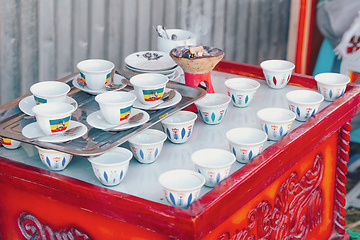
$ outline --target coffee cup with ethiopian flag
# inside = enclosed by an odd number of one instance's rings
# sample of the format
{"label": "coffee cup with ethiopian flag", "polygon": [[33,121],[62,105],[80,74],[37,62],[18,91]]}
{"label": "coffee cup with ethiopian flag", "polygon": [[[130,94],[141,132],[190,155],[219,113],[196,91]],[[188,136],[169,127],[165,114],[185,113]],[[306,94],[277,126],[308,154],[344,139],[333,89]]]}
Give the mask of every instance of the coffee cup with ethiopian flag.
{"label": "coffee cup with ethiopian flag", "polygon": [[155,105],[160,101],[165,91],[166,84],[169,80],[168,77],[162,74],[154,73],[143,73],[132,77],[129,82],[133,85],[135,94],[138,100],[143,104],[148,106]]}
{"label": "coffee cup with ethiopian flag", "polygon": [[1,137],[0,135],[0,141],[1,145],[8,149],[15,149],[19,147],[20,147],[21,143],[20,141],[14,140],[9,138]]}
{"label": "coffee cup with ethiopian flag", "polygon": [[136,99],[135,94],[128,92],[122,92],[110,91],[97,95],[94,100],[99,104],[100,110],[103,116],[108,123],[118,125],[128,119],[131,113],[132,108],[133,104]]}

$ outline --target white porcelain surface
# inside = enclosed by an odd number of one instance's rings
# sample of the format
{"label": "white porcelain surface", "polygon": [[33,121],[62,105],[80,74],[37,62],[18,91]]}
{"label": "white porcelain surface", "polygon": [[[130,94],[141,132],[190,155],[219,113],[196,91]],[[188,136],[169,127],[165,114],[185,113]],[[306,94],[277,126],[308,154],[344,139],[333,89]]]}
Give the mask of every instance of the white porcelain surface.
{"label": "white porcelain surface", "polygon": [[195,165],[196,170],[205,177],[205,185],[209,187],[214,187],[229,176],[231,166],[236,160],[235,156],[230,152],[222,149],[212,148],[202,149],[195,152],[191,155],[191,159]]}
{"label": "white porcelain surface", "polygon": [[264,108],[266,109],[262,109],[257,112],[257,116],[260,120],[262,129],[267,133],[269,139],[272,140],[279,140],[287,134],[290,130],[293,121],[296,117],[295,113],[287,109],[279,108]]}
{"label": "white porcelain surface", "polygon": [[133,155],[128,149],[123,148],[119,147],[115,147],[115,148],[99,156],[95,157],[88,158],[88,159],[92,166],[94,174],[99,181],[103,184],[107,186],[114,186],[119,184],[124,178],[127,173],[128,169],[129,163]]}
{"label": "white porcelain surface", "polygon": [[[157,36],[157,47],[158,51],[166,52],[168,53],[174,48],[180,46],[195,46],[196,44],[196,37],[194,33],[186,30],[180,29],[166,29],[167,32],[170,38],[171,39],[164,38]],[[172,34],[176,35],[176,40],[172,40]]]}
{"label": "white porcelain surface", "polygon": [[20,147],[21,146],[21,142],[13,139],[8,138],[0,137],[0,142],[2,146],[8,149],[16,149]]}
{"label": "white porcelain surface", "polygon": [[349,77],[345,75],[336,73],[322,73],[317,75],[316,74],[315,79],[317,82],[318,89],[319,91],[324,97],[326,101],[334,101],[338,98],[344,94],[347,85],[350,81]]}
{"label": "white porcelain surface", "polygon": [[[136,99],[133,105],[133,107],[142,109],[147,110],[149,109],[156,110],[162,109],[173,106],[180,102],[182,98],[182,96],[179,92],[175,90],[175,95],[173,99],[166,101],[161,100],[158,102],[150,105],[146,105],[142,103],[139,99]],[[165,92],[167,92],[171,90],[172,89],[165,89]],[[155,106],[159,104],[160,102],[162,104],[154,108],[154,106]],[[130,91],[128,92],[134,93],[134,91]]]}
{"label": "white porcelain surface", "polygon": [[162,150],[163,144],[167,137],[165,133],[161,131],[154,129],[146,129],[146,130],[129,139],[128,141],[132,152],[135,158],[141,163],[153,163],[157,159],[160,154]]}
{"label": "white porcelain surface", "polygon": [[[93,90],[88,88],[86,84],[82,80],[80,75],[76,76],[75,76],[72,81],[73,86],[80,90],[90,94],[92,95],[96,95],[102,93],[103,93],[110,91],[106,89],[105,86],[105,84],[101,89],[97,90]],[[114,77],[114,83],[118,84],[119,86],[119,90],[127,86],[125,85],[127,84],[121,84],[121,79],[123,79],[123,77],[117,74],[115,74]]]}
{"label": "white porcelain surface", "polygon": [[43,137],[38,140],[40,141],[56,143],[69,141],[75,139],[84,135],[87,131],[87,127],[82,123],[75,121],[70,120],[68,127],[68,129],[74,128],[75,127],[79,126],[83,127],[79,131],[74,134],[68,135],[65,136],[61,134],[53,135],[49,136],[44,134],[39,125],[37,122],[34,122],[25,126],[22,130],[22,132],[23,136],[28,138]]}
{"label": "white porcelain surface", "polygon": [[193,131],[195,120],[197,119],[197,115],[195,113],[188,111],[180,111],[168,117],[162,121],[161,122],[163,129],[167,136],[170,141],[174,143],[184,143],[190,138]]}
{"label": "white porcelain surface", "polygon": [[80,74],[84,84],[86,84],[87,87],[92,90],[99,90],[103,89],[105,84],[107,83],[110,78],[111,73],[112,69],[116,66],[111,62],[106,60],[100,59],[90,59],[79,62],[76,67],[80,70]]}
{"label": "white porcelain surface", "polygon": [[174,206],[182,208],[186,208],[190,206],[194,202],[196,201],[199,196],[201,188],[205,183],[205,179],[202,175],[197,172],[189,170],[180,169],[176,170],[169,171],[164,173],[159,176],[159,184],[163,187],[164,193],[168,202]]}
{"label": "white porcelain surface", "polygon": [[69,122],[71,118],[71,114],[75,111],[75,107],[70,104],[66,103],[59,103],[55,102],[53,103],[47,103],[38,105],[32,108],[32,110],[41,129],[46,135],[56,134],[60,134],[66,131],[68,127]]}
{"label": "white porcelain surface", "polygon": [[293,71],[295,67],[295,65],[291,62],[284,60],[265,60],[267,61],[263,61],[260,65],[262,69],[267,83],[271,88],[278,89],[284,88],[290,80]]}
{"label": "white porcelain surface", "polygon": [[[34,114],[32,110],[33,107],[37,105],[36,104],[33,96],[29,96],[24,98],[19,102],[19,104],[18,105],[21,111],[28,115],[33,116]],[[78,103],[72,98],[67,96],[65,102],[66,103],[71,104],[76,107],[75,108],[75,110],[78,106]]]}
{"label": "white porcelain surface", "polygon": [[37,148],[41,162],[49,169],[51,170],[58,171],[65,169],[68,165],[72,159],[73,155],[49,149],[41,148],[42,147],[34,146]]}
{"label": "white porcelain surface", "polygon": [[[106,129],[111,128],[117,126],[117,124],[112,124],[108,123],[102,114],[101,111],[96,111],[87,116],[86,120],[89,125],[95,128],[102,129]],[[133,108],[131,112],[130,117],[134,116],[135,114],[142,113],[144,114],[142,119],[141,120],[137,122],[131,123],[128,122],[128,119],[124,121],[124,124],[111,130],[112,131],[119,131],[129,129],[134,127],[139,126],[147,122],[150,118],[149,114],[146,112],[142,110]]]}
{"label": "white porcelain surface", "polygon": [[291,91],[286,94],[286,96],[289,108],[292,111],[296,114],[296,120],[301,121],[306,121],[310,118],[316,114],[322,101],[324,100],[324,97],[319,93],[314,91],[308,90],[294,90],[296,91]]}
{"label": "white porcelain surface", "polygon": [[229,103],[231,101],[229,96],[219,93],[207,93],[206,96],[199,100],[195,102],[195,104],[198,110],[198,112],[203,121],[208,124],[218,124],[222,121],[226,114]]}
{"label": "white porcelain surface", "polygon": [[258,88],[260,87],[260,83],[258,81],[248,78],[233,78],[225,81],[224,84],[226,85],[228,94],[231,99],[234,106],[241,107],[247,107],[252,101]]}
{"label": "white porcelain surface", "polygon": [[130,83],[133,85],[135,94],[137,98],[142,104],[147,105],[154,105],[158,103],[159,103],[163,94],[165,90],[166,85],[169,80],[167,77],[161,74],[153,73],[142,73],[144,74],[139,74],[134,76],[130,79]]}
{"label": "white porcelain surface", "polygon": [[127,92],[110,91],[105,93],[100,94],[95,97],[95,101],[99,104],[100,110],[103,116],[107,122],[114,125],[118,125],[128,120],[132,110],[133,104],[136,99],[135,94]]}
{"label": "white porcelain surface", "polygon": [[125,64],[134,68],[145,70],[154,71],[158,71],[167,70],[173,68],[174,68],[178,65],[173,61],[168,52],[154,51],[140,51],[142,52],[137,52],[129,55],[124,59]]}
{"label": "white porcelain surface", "polygon": [[67,97],[67,94],[70,90],[71,89],[69,85],[63,82],[55,81],[43,81],[33,84],[30,88],[30,92],[33,94],[34,100],[37,104],[56,102],[65,102]]}
{"label": "white porcelain surface", "polygon": [[264,143],[268,137],[266,133],[260,129],[247,127],[242,127],[238,128],[234,128],[226,132],[226,137],[229,143],[229,149],[236,157],[236,161],[243,163],[247,163],[261,153]]}

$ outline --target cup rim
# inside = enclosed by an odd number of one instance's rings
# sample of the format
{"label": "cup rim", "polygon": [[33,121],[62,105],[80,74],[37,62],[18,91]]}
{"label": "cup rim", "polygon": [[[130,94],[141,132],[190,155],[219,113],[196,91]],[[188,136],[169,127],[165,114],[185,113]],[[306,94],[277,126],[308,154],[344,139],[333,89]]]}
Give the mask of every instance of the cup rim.
{"label": "cup rim", "polygon": [[[97,95],[95,96],[95,100],[98,104],[99,103],[106,105],[110,105],[119,104],[129,105],[133,103],[137,99],[136,95],[130,92],[120,92],[108,91],[110,92],[105,92]],[[108,96],[107,95],[111,96],[112,95],[125,95],[129,96],[130,100],[122,102],[118,102],[118,103],[103,101],[104,96]],[[131,97],[133,98],[130,98]]]}
{"label": "cup rim", "polygon": [[[271,59],[269,60],[265,60],[260,63],[260,67],[264,70],[270,71],[283,72],[291,71],[295,68],[295,64],[292,62],[287,60],[275,59]],[[279,69],[273,69],[268,66],[269,65],[273,63],[280,63],[288,65],[283,68]]]}
{"label": "cup rim", "polygon": [[[67,95],[71,88],[69,85],[63,82],[57,81],[42,81],[34,84],[30,87],[30,92],[34,95],[48,98],[51,97],[58,97],[63,95]],[[57,85],[63,87],[64,87],[64,91],[62,93],[56,94],[46,94],[48,93],[43,94],[42,92],[40,95],[37,91],[39,87],[39,86],[44,85],[50,85],[48,84]]]}
{"label": "cup rim", "polygon": [[[244,77],[240,77],[238,78],[233,78],[227,79],[224,83],[228,88],[237,91],[253,91],[257,90],[260,86],[260,83],[258,81],[248,78]],[[247,83],[252,83],[257,86],[255,86],[251,88],[239,89],[241,88],[233,88],[235,87],[231,86],[231,83],[235,82],[239,82],[240,81]]]}
{"label": "cup rim", "polygon": [[[324,101],[324,96],[318,92],[309,90],[292,90],[294,91],[289,91],[285,96],[288,101],[295,104],[308,105],[312,105],[319,104]],[[298,94],[299,92],[311,94],[320,99],[318,99],[315,101],[303,102],[305,101],[298,99],[300,98],[294,99],[293,95],[294,96],[297,96],[297,92]]]}
{"label": "cup rim", "polygon": [[[347,76],[343,74],[337,73],[333,73],[327,72],[329,73],[320,73],[316,75],[315,76],[314,78],[317,83],[326,85],[331,86],[340,86],[348,84],[350,82],[350,78]],[[322,78],[325,77],[327,76],[331,76],[334,77],[334,76],[342,78],[337,80],[343,80],[342,82],[338,83],[331,83],[327,82]]]}
{"label": "cup rim", "polygon": [[[132,152],[129,150],[125,148],[121,147],[115,147],[109,151],[102,154],[98,156],[92,156],[88,158],[87,158],[90,163],[98,166],[107,167],[112,167],[121,164],[121,165],[124,164],[129,163],[133,156]],[[105,156],[114,153],[123,153],[127,155],[124,159],[123,161],[114,163],[100,163],[99,160],[100,159]]]}
{"label": "cup rim", "polygon": [[[191,155],[191,159],[194,164],[205,168],[218,169],[230,166],[236,161],[236,156],[232,153],[226,150],[217,148],[204,148],[206,149],[201,149],[196,151]],[[200,160],[199,161],[198,155],[204,154],[202,153],[204,152],[209,152],[214,153],[212,154],[218,153],[222,154],[223,158],[224,159],[229,160],[224,163],[220,165],[215,166],[211,166],[204,164],[204,161]]]}
{"label": "cup rim", "polygon": [[[219,93],[207,93],[204,97],[199,100],[195,101],[195,105],[199,107],[210,108],[216,108],[224,106],[229,104],[231,100],[229,96],[225,94]],[[221,103],[216,105],[206,105],[204,102],[207,97],[214,98],[212,97],[217,97],[221,98],[225,100],[226,98],[226,102]]]}
{"label": "cup rim", "polygon": [[[167,84],[169,80],[170,79],[166,76],[162,74],[156,73],[140,73],[142,74],[138,74],[130,78],[130,83],[135,87],[145,88],[149,88],[149,89],[161,87]],[[150,76],[157,77],[157,78],[162,80],[161,82],[154,85],[148,85],[140,84],[147,81],[142,80]],[[140,82],[141,80],[141,83]]]}
{"label": "cup rim", "polygon": [[[144,131],[129,139],[128,142],[131,144],[135,144],[145,146],[147,146],[159,144],[165,142],[167,138],[167,135],[162,131],[155,129],[146,129]],[[140,136],[142,134],[150,134],[153,133],[159,136],[160,138],[160,140],[152,142],[146,143],[142,143],[136,142],[136,138]]]}
{"label": "cup rim", "polygon": [[[169,125],[180,125],[189,124],[193,122],[197,119],[197,114],[194,113],[190,111],[179,111],[173,114],[161,121],[162,124]],[[172,119],[170,118],[172,117],[176,117],[178,115],[182,115],[184,114],[190,114],[192,117],[192,119],[188,120],[188,121],[172,123],[173,122],[167,122],[166,120]]]}
{"label": "cup rim", "polygon": [[[174,170],[166,171],[159,176],[158,181],[162,187],[168,189],[169,191],[173,191],[180,192],[178,191],[185,192],[191,192],[201,188],[205,183],[205,177],[199,173],[195,171],[186,169],[176,169]],[[169,176],[173,176],[177,173],[185,173],[193,176],[198,178],[199,182],[197,185],[191,188],[175,188],[167,184],[167,181],[163,180]]]}
{"label": "cup rim", "polygon": [[[63,116],[70,115],[76,110],[74,106],[68,103],[58,102],[52,102],[48,103],[45,103],[37,105],[32,108],[33,114],[34,112],[35,116],[46,117],[56,118],[58,116]],[[54,114],[55,113],[49,114],[39,113],[39,108],[41,112],[42,107],[43,108],[51,107],[51,105],[56,106],[62,105],[66,107],[71,106],[71,109],[68,110],[60,113]]]}
{"label": "cup rim", "polygon": [[[81,71],[79,72],[88,73],[105,73],[109,72],[115,67],[114,63],[108,60],[102,59],[87,59],[82,61],[81,61],[77,64],[77,68]],[[102,70],[96,70],[98,71],[92,70],[88,70],[86,67],[82,66],[90,62],[97,62],[102,62],[106,64],[108,64],[111,66],[108,66]]]}
{"label": "cup rim", "polygon": [[[265,122],[275,123],[278,124],[282,124],[286,123],[291,122],[296,119],[296,114],[290,110],[283,108],[263,108],[257,112],[257,117],[261,120]],[[278,121],[274,121],[270,120],[263,116],[266,112],[269,112],[274,113],[274,111],[280,111],[283,113],[289,114],[289,118],[284,120]]]}
{"label": "cup rim", "polygon": [[[259,129],[250,127],[240,127],[236,128],[233,128],[229,130],[226,132],[226,136],[227,140],[235,145],[253,146],[262,144],[268,139],[268,135],[263,131]],[[248,131],[253,131],[258,133],[262,135],[263,137],[263,139],[259,141],[255,142],[245,143],[247,142],[237,142],[229,135],[234,134],[232,133],[238,131],[240,132],[245,130]]]}

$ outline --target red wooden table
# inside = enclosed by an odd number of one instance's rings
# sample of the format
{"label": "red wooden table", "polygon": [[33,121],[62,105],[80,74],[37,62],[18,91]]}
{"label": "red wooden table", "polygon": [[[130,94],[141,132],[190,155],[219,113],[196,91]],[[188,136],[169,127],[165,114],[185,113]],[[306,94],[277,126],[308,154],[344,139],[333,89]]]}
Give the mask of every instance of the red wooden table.
{"label": "red wooden table", "polygon": [[[326,107],[309,120],[263,151],[260,155],[233,174],[186,209],[181,209],[158,203],[79,180],[2,157],[0,159],[0,239],[230,239],[349,239],[344,227],[347,163],[348,159],[350,135],[350,120],[359,112],[360,88],[355,84],[349,84],[346,93],[340,98]],[[237,63],[223,60],[216,66],[215,71],[225,72],[264,79],[261,69],[257,66]],[[294,74],[289,84],[316,89],[316,82],[309,76]]]}

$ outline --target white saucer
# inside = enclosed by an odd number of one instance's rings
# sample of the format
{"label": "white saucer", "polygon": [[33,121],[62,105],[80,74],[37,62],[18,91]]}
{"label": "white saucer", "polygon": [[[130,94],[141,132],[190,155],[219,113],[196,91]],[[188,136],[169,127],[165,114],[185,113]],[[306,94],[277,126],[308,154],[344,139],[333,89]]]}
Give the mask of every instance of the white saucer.
{"label": "white saucer", "polygon": [[[133,107],[146,110],[157,110],[169,107],[174,105],[180,102],[182,98],[181,94],[177,91],[175,89],[175,93],[176,93],[174,98],[170,100],[165,102],[162,100],[161,99],[158,103],[151,105],[146,105],[140,102],[137,98],[133,104]],[[158,104],[160,103],[164,103],[155,108],[151,108],[154,106]],[[165,89],[165,93],[166,92],[170,91],[170,89]],[[134,90],[130,91],[128,92],[134,92],[132,91]]]}
{"label": "white saucer", "polygon": [[57,143],[64,142],[78,138],[84,135],[87,131],[87,127],[82,123],[76,121],[70,120],[69,122],[68,129],[70,129],[78,126],[82,126],[82,128],[80,131],[73,135],[69,135],[65,136],[61,134],[57,135],[47,136],[44,133],[40,128],[40,127],[37,122],[34,122],[25,126],[22,130],[22,134],[27,138],[32,138],[36,137],[45,136],[37,141],[39,141]]}
{"label": "white saucer", "polygon": [[[81,80],[80,74],[76,76],[75,76],[72,82],[72,83],[76,88],[93,95],[95,95],[109,91],[109,90],[106,89],[105,86],[101,89],[99,90],[95,90],[89,89],[86,85],[82,85],[76,80],[80,79]],[[121,79],[125,78],[124,77],[119,75],[120,74],[115,74],[114,77],[114,83],[120,83]],[[125,85],[127,84],[122,84],[121,88],[117,89],[119,90],[127,86]]]}
{"label": "white saucer", "polygon": [[[36,104],[33,95],[26,97],[21,100],[18,105],[21,111],[28,115],[32,116],[35,114],[32,112],[32,108],[37,105]],[[71,104],[75,103],[75,109],[77,109],[78,105],[78,104],[73,98],[69,97],[67,97],[65,102]]]}
{"label": "white saucer", "polygon": [[[87,118],[87,121],[90,126],[103,130],[104,129],[110,128],[117,125],[108,123],[103,116],[100,110],[90,114]],[[143,124],[147,122],[150,118],[149,114],[146,112],[142,110],[133,108],[129,117],[141,112],[145,115],[143,117],[139,122],[128,124],[130,123],[127,123],[123,125],[113,129],[110,131],[119,131],[129,129]],[[124,120],[127,121],[129,120]]]}
{"label": "white saucer", "polygon": [[169,55],[167,52],[151,51],[143,51],[139,52],[136,52],[127,56],[124,61],[125,61],[126,65],[131,66],[129,67],[145,70],[157,71],[168,70],[177,66],[177,65]]}

